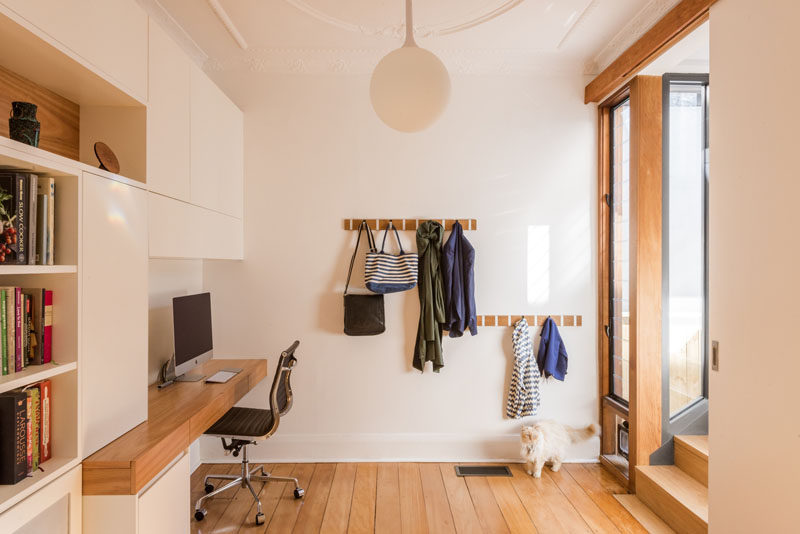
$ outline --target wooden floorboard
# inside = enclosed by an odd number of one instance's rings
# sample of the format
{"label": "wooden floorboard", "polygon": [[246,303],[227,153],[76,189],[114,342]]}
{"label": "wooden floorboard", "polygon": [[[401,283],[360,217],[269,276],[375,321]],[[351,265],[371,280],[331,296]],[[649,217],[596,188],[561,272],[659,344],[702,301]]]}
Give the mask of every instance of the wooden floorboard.
{"label": "wooden floorboard", "polygon": [[[625,492],[614,478],[595,464],[565,464],[557,474],[545,467],[540,480],[527,475],[521,465],[511,464],[511,478],[471,477],[456,477],[453,464],[437,463],[326,463],[320,464],[268,464],[264,468],[276,475],[297,477],[306,494],[304,499],[294,500],[294,484],[282,482],[254,483],[265,515],[265,525],[254,525],[256,509],[248,489],[235,488],[205,502],[208,514],[203,522],[191,521],[191,532],[252,534],[301,532],[334,534],[403,533],[426,533],[491,534],[507,532],[514,533],[568,534],[607,533],[641,534],[648,532],[613,494]],[[203,477],[210,472],[239,474],[239,464],[203,464],[192,474],[190,514],[196,499],[203,495]]]}

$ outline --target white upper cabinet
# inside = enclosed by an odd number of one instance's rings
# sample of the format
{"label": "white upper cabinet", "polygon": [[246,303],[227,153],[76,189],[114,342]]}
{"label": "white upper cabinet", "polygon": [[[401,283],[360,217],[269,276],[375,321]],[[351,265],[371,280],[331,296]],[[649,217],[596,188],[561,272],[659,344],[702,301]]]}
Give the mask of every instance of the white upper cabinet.
{"label": "white upper cabinet", "polygon": [[131,95],[144,102],[147,96],[148,16],[134,0],[0,0],[4,4],[30,23],[100,71]]}
{"label": "white upper cabinet", "polygon": [[150,24],[149,69],[149,93],[147,127],[147,182],[150,190],[185,201],[190,201],[190,148],[191,122],[190,84],[192,63],[179,47],[156,22],[151,20]]}
{"label": "white upper cabinet", "polygon": [[241,219],[243,208],[243,114],[212,81],[197,67],[192,64],[191,86],[191,203]]}
{"label": "white upper cabinet", "polygon": [[88,456],[147,419],[148,311],[148,243],[147,194],[144,190],[83,172],[82,223],[82,262],[80,266],[82,285],[82,351],[81,360],[83,457]]}

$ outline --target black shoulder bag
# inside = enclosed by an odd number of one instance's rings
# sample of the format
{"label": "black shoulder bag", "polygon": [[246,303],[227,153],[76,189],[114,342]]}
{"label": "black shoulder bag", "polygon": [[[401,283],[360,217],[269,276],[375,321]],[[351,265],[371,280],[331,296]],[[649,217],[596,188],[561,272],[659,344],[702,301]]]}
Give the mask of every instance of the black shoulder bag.
{"label": "black shoulder bag", "polygon": [[359,226],[358,236],[354,252],[350,264],[344,295],[344,334],[351,336],[362,336],[382,334],[385,330],[384,299],[382,294],[367,295],[355,294],[348,295],[348,290],[354,264],[360,242],[362,230],[366,229],[368,246],[371,253],[377,251],[372,233],[365,220]]}

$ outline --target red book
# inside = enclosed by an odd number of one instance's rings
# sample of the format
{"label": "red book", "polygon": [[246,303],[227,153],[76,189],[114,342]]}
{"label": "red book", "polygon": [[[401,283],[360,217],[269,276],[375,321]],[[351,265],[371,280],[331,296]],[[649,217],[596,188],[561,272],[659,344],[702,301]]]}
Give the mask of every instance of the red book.
{"label": "red book", "polygon": [[15,298],[15,337],[15,371],[20,372],[24,369],[23,348],[23,328],[22,321],[23,317],[22,298],[22,289],[19,287],[14,288]]}
{"label": "red book", "polygon": [[43,345],[43,363],[50,363],[52,356],[52,335],[53,313],[53,290],[46,290],[44,296]]}
{"label": "red book", "polygon": [[48,460],[51,456],[51,437],[50,424],[51,402],[51,380],[44,380],[39,383],[40,393],[41,418],[40,433],[40,463]]}

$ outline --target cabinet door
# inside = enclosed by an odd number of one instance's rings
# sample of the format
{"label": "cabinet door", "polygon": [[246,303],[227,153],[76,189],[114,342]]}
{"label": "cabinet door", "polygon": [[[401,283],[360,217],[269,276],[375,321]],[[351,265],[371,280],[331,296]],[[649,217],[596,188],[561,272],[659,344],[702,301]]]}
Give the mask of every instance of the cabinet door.
{"label": "cabinet door", "polygon": [[138,534],[164,534],[187,533],[190,529],[190,516],[186,505],[190,500],[190,479],[189,456],[186,454],[171,467],[151,486],[139,497],[138,516]]}
{"label": "cabinet door", "polygon": [[82,430],[83,458],[91,454],[147,418],[148,308],[147,197],[143,190],[84,172],[82,202],[82,260],[80,264],[82,297],[82,350],[80,363],[82,398]]}
{"label": "cabinet door", "polygon": [[243,259],[243,225],[240,219],[153,193],[148,193],[149,241],[149,257],[168,258]]}
{"label": "cabinet door", "polygon": [[2,2],[35,26],[111,79],[124,90],[144,102],[147,94],[147,15],[134,0],[2,0]]}
{"label": "cabinet door", "polygon": [[191,90],[191,203],[198,205],[238,218],[242,218],[243,190],[243,114],[212,81],[197,67],[192,64]]}
{"label": "cabinet door", "polygon": [[0,515],[0,532],[6,533],[11,531],[15,534],[82,534],[82,512],[81,508],[82,492],[82,467],[78,465]]}
{"label": "cabinet door", "polygon": [[190,60],[177,45],[156,22],[151,20],[150,25],[149,72],[149,93],[147,123],[147,182],[149,189],[168,196],[186,201],[190,201],[190,109]]}

